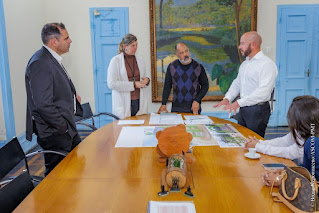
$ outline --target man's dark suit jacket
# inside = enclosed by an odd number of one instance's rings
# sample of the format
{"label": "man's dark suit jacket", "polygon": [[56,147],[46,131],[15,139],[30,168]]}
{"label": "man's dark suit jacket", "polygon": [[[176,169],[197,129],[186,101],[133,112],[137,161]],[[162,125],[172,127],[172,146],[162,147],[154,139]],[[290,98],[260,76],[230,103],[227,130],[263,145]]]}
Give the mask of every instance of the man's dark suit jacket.
{"label": "man's dark suit jacket", "polygon": [[73,83],[68,78],[65,72],[59,63],[45,47],[43,47],[35,53],[29,61],[26,69],[25,80],[27,96],[26,134],[27,141],[32,139],[32,134],[35,133],[41,138],[49,137],[54,134],[58,136],[67,132],[72,139],[77,133],[74,117],[74,99],[75,89]]}

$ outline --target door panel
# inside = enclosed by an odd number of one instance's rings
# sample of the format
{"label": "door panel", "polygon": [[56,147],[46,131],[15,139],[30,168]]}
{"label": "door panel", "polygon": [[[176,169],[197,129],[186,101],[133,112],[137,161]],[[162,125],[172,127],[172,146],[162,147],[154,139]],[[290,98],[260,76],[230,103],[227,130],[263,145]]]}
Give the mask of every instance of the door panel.
{"label": "door panel", "polygon": [[[109,64],[110,60],[117,54],[118,50],[118,45],[124,35],[128,33],[128,8],[90,8],[91,30],[94,76],[95,100],[96,112],[112,112],[112,90],[109,89],[107,85],[107,71]],[[98,124],[102,126],[112,121],[113,120],[109,118],[101,117]]]}
{"label": "door panel", "polygon": [[318,99],[319,97],[318,91],[319,87],[319,61],[318,63],[319,55],[319,6],[313,9],[314,11],[314,22],[313,29],[314,27],[314,32],[313,36],[314,36],[312,48],[312,56],[313,60],[311,61],[310,72],[310,77],[311,81],[310,86],[311,93],[315,95]]}
{"label": "door panel", "polygon": [[297,96],[311,93],[309,86],[309,79],[307,76],[307,70],[309,69],[311,60],[311,54],[313,34],[313,18],[312,13],[313,9],[309,7],[278,6],[278,13],[279,22],[278,27],[278,52],[279,58],[277,58],[277,62],[279,70],[279,74],[277,78],[277,110],[278,121],[277,125],[282,126],[287,125],[286,115],[293,98]]}
{"label": "door panel", "polygon": [[286,71],[285,76],[286,79],[305,79],[305,74],[304,72],[300,72],[300,70],[304,70],[306,66],[306,54],[295,54],[298,53],[305,53],[307,50],[307,46],[306,48],[307,42],[304,40],[288,40],[286,45],[288,46],[284,52],[284,53],[287,57],[290,60],[286,60],[285,68],[286,67],[288,69],[284,70]]}

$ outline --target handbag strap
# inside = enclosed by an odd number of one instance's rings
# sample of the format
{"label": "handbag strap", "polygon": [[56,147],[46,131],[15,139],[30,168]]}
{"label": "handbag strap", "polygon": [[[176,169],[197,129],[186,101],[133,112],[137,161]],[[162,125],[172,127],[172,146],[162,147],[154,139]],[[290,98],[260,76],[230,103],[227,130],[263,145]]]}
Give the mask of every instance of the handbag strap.
{"label": "handbag strap", "polygon": [[[288,201],[279,193],[273,193],[273,196],[276,196],[277,199],[284,204],[291,210],[295,213],[308,213],[304,211],[297,208]],[[314,211],[316,212],[312,212],[315,213],[319,213],[319,211]]]}
{"label": "handbag strap", "polygon": [[[278,180],[274,179],[270,188],[269,189],[269,193],[272,197],[273,201],[278,202],[283,202],[278,198],[278,194],[280,193],[277,193],[273,192],[273,189],[275,182]],[[286,173],[284,170],[279,176],[279,180],[283,178],[284,175],[286,175]]]}
{"label": "handbag strap", "polygon": [[281,182],[282,190],[283,194],[286,199],[291,201],[295,199],[297,197],[299,190],[299,189],[301,186],[301,181],[300,179],[296,177],[295,179],[295,183],[294,185],[295,191],[293,196],[291,197],[288,196],[286,192],[285,183],[287,179],[287,175],[286,172],[282,179],[282,184]]}

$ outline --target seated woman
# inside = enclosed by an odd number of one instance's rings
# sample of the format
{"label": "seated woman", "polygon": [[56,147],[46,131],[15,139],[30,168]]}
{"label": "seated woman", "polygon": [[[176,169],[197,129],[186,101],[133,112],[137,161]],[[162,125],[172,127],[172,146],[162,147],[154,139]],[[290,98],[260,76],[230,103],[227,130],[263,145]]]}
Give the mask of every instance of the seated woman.
{"label": "seated woman", "polygon": [[123,118],[147,113],[147,91],[146,86],[150,83],[150,79],[151,78],[147,77],[146,68],[143,60],[135,55],[137,50],[137,38],[131,34],[126,34],[123,38],[119,45],[119,54],[112,58],[108,67],[107,80],[108,87],[112,90],[112,113],[122,119]]}
{"label": "seated woman", "polygon": [[[318,182],[319,178],[319,138],[317,137],[310,137],[305,143],[304,148],[303,167],[307,168],[311,175],[312,167],[312,160],[314,157],[315,167],[315,177]],[[274,181],[275,181],[274,186],[279,186],[281,182],[280,179],[280,174],[281,170],[266,170],[262,176],[263,181],[267,186],[271,186]],[[318,129],[319,127],[315,127]]]}
{"label": "seated woman", "polygon": [[302,164],[303,160],[304,152],[304,143],[311,135],[311,124],[316,125],[316,135],[318,135],[319,130],[319,99],[312,96],[307,95],[303,96],[299,96],[294,98],[290,106],[287,114],[288,126],[291,132],[285,136],[265,141],[250,137],[250,138],[245,144],[245,148],[256,148],[256,151],[261,153],[278,157],[281,157],[293,160],[297,160],[297,164]]}

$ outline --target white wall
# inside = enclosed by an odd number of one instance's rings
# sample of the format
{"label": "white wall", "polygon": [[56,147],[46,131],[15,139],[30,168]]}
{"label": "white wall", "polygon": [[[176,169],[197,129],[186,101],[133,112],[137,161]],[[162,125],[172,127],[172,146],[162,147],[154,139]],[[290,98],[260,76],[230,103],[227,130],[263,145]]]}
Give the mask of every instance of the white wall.
{"label": "white wall", "polygon": [[45,22],[45,14],[43,10],[44,5],[42,0],[3,0],[6,26],[8,49],[9,65],[12,89],[12,93],[14,112],[16,132],[17,136],[25,132],[26,102],[25,81],[24,83],[25,75],[25,68],[29,59],[34,52],[41,47],[41,39],[40,34],[42,26]]}
{"label": "white wall", "polygon": [[[76,87],[78,92],[82,97],[83,102],[90,102],[94,110],[94,94],[92,62],[90,30],[89,7],[129,7],[130,32],[136,35],[139,41],[139,47],[138,54],[144,58],[148,69],[150,70],[150,44],[149,21],[149,0],[110,0],[57,0],[53,1],[49,0],[4,0],[4,5],[7,29],[7,34],[13,97],[17,136],[25,131],[25,113],[26,99],[24,83],[24,73],[27,62],[31,56],[41,45],[40,32],[43,25],[48,22],[63,22],[66,26],[72,40],[71,48],[69,53],[63,55],[63,61]],[[262,49],[266,52],[265,48],[269,46],[271,50],[268,54],[274,61],[276,58],[276,41],[277,5],[288,4],[319,4],[319,0],[259,0],[258,5],[258,17],[257,28],[263,39]],[[204,102],[202,106],[203,111],[217,111],[212,108],[213,102]],[[159,103],[152,103],[149,111],[157,111],[160,105]]]}
{"label": "white wall", "polygon": [[[90,28],[89,7],[129,7],[129,32],[137,36],[139,43],[138,55],[144,58],[146,62],[146,66],[150,71],[150,40],[148,10],[148,0],[128,0],[106,1],[98,0],[84,1],[70,0],[66,1],[62,0],[57,0],[55,1],[46,1],[46,17],[48,22],[56,21],[60,22],[61,21],[65,24],[70,36],[73,41],[71,45],[70,52],[64,55],[63,56],[64,63],[76,87],[78,92],[82,98],[82,102],[90,102],[92,109],[95,110],[94,97],[93,72]],[[151,93],[149,98],[151,104]],[[62,4],[65,7],[61,7]]]}
{"label": "white wall", "polygon": [[266,53],[266,47],[270,47],[271,51],[267,54],[271,59],[276,60],[276,45],[277,23],[277,6],[280,5],[284,5],[307,4],[319,4],[319,0],[301,0],[303,1],[297,0],[259,0],[258,3],[258,10],[257,29],[258,33],[262,36],[263,40],[262,46],[262,50]]}

